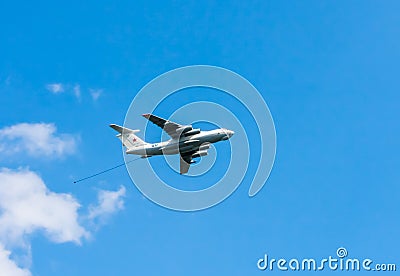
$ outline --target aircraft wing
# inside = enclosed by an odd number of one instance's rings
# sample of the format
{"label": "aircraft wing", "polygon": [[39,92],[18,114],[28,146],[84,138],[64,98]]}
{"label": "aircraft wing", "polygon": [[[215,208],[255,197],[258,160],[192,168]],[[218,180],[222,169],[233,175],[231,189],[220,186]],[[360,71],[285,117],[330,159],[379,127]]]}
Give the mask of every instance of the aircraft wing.
{"label": "aircraft wing", "polygon": [[184,126],[168,120],[159,117],[151,114],[143,114],[142,116],[161,128],[170,136],[173,138],[178,138],[181,134],[180,130],[184,130],[190,127],[191,130],[191,126]]}
{"label": "aircraft wing", "polygon": [[181,155],[180,158],[180,174],[186,174],[188,172],[190,165],[192,162],[192,156],[191,154],[189,155]]}

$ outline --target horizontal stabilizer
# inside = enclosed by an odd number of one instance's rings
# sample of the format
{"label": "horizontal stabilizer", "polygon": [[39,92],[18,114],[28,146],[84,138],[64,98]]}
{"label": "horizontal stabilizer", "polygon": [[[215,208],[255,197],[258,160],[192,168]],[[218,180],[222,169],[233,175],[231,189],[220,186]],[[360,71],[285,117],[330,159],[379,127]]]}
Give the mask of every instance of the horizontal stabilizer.
{"label": "horizontal stabilizer", "polygon": [[134,130],[127,128],[114,124],[110,124],[110,127],[120,133],[116,136],[122,141],[123,144],[128,150],[140,146],[146,145],[147,143],[145,142],[137,136],[134,134],[136,133],[140,131],[141,130]]}
{"label": "horizontal stabilizer", "polygon": [[140,131],[141,130],[134,130],[127,128],[114,124],[109,124],[111,125],[109,126],[118,132],[122,134],[123,133],[136,133]]}

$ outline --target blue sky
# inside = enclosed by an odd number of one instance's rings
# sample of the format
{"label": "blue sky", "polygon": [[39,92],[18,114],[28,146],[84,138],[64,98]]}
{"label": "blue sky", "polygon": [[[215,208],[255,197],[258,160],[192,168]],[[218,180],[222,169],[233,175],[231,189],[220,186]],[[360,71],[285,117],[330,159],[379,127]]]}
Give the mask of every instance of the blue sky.
{"label": "blue sky", "polygon": [[[257,270],[256,262],[265,254],[278,258],[321,258],[334,255],[339,246],[345,247],[351,257],[369,258],[378,263],[400,263],[398,234],[400,229],[399,218],[399,107],[400,18],[398,12],[400,5],[397,1],[290,1],[253,1],[225,4],[208,1],[176,1],[166,4],[125,1],[104,2],[100,1],[81,1],[28,3],[23,1],[4,2],[0,3],[0,115],[0,201],[0,263],[10,271],[44,275],[248,275],[280,273]],[[248,79],[262,94],[274,118],[277,136],[277,153],[274,168],[264,188],[253,198],[248,198],[249,178],[224,202],[207,210],[193,213],[176,212],[160,207],[143,197],[131,181],[125,167],[74,185],[73,180],[123,162],[121,147],[108,123],[122,124],[130,102],[143,86],[158,75],[175,68],[194,64],[209,64],[233,70]],[[172,114],[177,106],[197,99],[187,97],[158,109],[160,115]],[[249,114],[237,107],[234,114],[245,121]],[[27,198],[44,205],[31,205],[18,195],[33,196]],[[29,208],[17,217],[12,217],[15,208]],[[150,132],[158,137],[162,133],[155,127]],[[218,160],[221,170],[226,165]],[[216,103],[225,99],[214,97]],[[34,141],[44,141],[44,147]],[[362,272],[342,272],[350,275]],[[322,271],[327,274],[340,272]]]}

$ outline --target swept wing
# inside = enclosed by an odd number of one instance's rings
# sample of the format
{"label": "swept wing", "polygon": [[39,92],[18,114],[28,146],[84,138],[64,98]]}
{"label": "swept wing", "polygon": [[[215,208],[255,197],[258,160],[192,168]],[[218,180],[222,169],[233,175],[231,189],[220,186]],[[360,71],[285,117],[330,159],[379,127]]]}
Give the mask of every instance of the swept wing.
{"label": "swept wing", "polygon": [[152,114],[143,114],[142,116],[161,128],[170,136],[175,139],[178,138],[181,134],[189,131],[193,129],[191,125],[188,126],[179,124],[162,118],[154,115]]}

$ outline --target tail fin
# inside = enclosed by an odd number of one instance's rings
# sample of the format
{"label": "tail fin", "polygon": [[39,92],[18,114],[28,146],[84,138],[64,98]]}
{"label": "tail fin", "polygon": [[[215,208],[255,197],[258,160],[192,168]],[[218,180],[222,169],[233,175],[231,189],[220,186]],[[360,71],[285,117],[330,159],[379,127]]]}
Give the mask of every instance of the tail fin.
{"label": "tail fin", "polygon": [[134,130],[120,126],[115,124],[111,124],[110,127],[120,133],[117,136],[122,142],[125,147],[129,149],[135,147],[147,144],[146,142],[145,142],[137,136],[134,134],[136,133],[140,131],[141,130]]}

